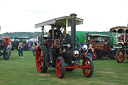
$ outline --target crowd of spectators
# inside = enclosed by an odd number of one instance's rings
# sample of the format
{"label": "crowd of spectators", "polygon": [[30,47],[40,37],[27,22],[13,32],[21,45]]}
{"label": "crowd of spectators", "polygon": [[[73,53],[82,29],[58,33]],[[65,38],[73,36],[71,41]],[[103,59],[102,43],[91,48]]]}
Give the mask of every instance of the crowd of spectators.
{"label": "crowd of spectators", "polygon": [[17,49],[18,51],[18,47],[19,43],[22,43],[23,49],[25,51],[29,51],[33,45],[33,44],[32,40],[31,42],[22,41],[24,42],[18,41],[13,41],[12,44],[12,50]]}

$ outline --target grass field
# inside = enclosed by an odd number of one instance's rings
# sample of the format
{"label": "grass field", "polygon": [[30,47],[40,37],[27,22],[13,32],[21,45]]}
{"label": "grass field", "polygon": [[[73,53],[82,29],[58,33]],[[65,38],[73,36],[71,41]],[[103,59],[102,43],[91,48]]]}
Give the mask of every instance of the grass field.
{"label": "grass field", "polygon": [[9,60],[4,60],[2,56],[0,56],[0,85],[128,85],[128,60],[125,60],[124,63],[119,64],[114,60],[105,59],[103,60],[97,60],[93,61],[94,65],[94,72],[92,76],[92,77],[89,78],[85,77],[84,76],[81,69],[76,69],[71,72],[66,71],[64,78],[62,79],[57,78],[55,71],[55,68],[52,68],[48,69],[47,73],[41,73],[37,72],[37,71],[35,63],[35,57],[33,56],[31,51],[24,51],[24,58],[19,58],[18,55],[17,51],[12,51],[12,54]]}

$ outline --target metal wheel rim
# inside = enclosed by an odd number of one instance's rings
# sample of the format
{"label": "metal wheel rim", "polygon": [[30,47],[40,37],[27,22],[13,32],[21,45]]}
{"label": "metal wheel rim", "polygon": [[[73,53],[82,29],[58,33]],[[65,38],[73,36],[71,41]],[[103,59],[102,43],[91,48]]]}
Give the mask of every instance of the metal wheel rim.
{"label": "metal wheel rim", "polygon": [[62,73],[62,67],[61,60],[59,59],[57,59],[56,64],[56,73],[58,77],[60,77]]}
{"label": "metal wheel rim", "polygon": [[119,51],[118,54],[117,58],[118,62],[122,63],[124,60],[124,56],[123,58],[124,55],[122,51]]}
{"label": "metal wheel rim", "polygon": [[88,76],[90,73],[91,67],[90,63],[91,64],[90,60],[87,58],[83,60],[82,66],[86,67],[84,69],[83,67],[83,72],[85,76]]}
{"label": "metal wheel rim", "polygon": [[92,56],[94,60],[95,59],[97,58],[97,53],[95,52],[94,51]]}
{"label": "metal wheel rim", "polygon": [[44,65],[43,58],[42,51],[40,47],[39,46],[36,52],[36,65],[38,72],[41,72],[43,68],[43,63]]}

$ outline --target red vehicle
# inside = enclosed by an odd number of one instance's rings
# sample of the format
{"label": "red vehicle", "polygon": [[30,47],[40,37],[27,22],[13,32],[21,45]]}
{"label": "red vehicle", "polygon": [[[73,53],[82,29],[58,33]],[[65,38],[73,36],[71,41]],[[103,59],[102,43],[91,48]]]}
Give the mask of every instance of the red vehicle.
{"label": "red vehicle", "polygon": [[11,38],[9,37],[1,37],[1,39],[2,39],[5,46],[6,48],[9,43],[10,41],[11,43]]}
{"label": "red vehicle", "polygon": [[11,54],[11,45],[9,44],[11,40],[10,37],[1,37],[0,40],[0,56],[4,55],[3,56],[3,58],[6,60],[8,60]]}
{"label": "red vehicle", "polygon": [[[38,72],[43,72],[43,73],[47,72],[47,71],[50,67],[54,67],[56,69],[56,73],[57,77],[62,78],[64,77],[65,73],[65,71],[71,71],[78,68],[81,68],[83,72],[84,76],[89,77],[91,77],[93,73],[94,68],[92,60],[88,57],[85,57],[84,55],[83,61],[81,66],[80,63],[80,59],[81,55],[79,50],[76,46],[76,25],[82,24],[83,23],[83,19],[78,18],[77,19],[76,14],[71,14],[70,16],[66,16],[57,18],[44,22],[40,23],[35,25],[36,29],[38,27],[42,27],[42,37],[40,41],[39,40],[40,45],[37,49],[36,51],[36,55],[35,59],[36,61],[36,65]],[[44,37],[44,30],[44,26],[46,26],[47,25],[51,25],[51,30],[49,30],[49,35],[48,37]],[[70,26],[71,26],[71,34],[70,36],[67,32],[67,27]],[[57,31],[58,30],[54,29],[58,27],[61,27],[61,29]],[[59,33],[59,37],[57,37],[58,35]],[[62,32],[63,30],[63,34]]]}
{"label": "red vehicle", "polygon": [[7,41],[8,43],[11,42],[11,38],[7,36],[8,37],[0,37],[5,41],[3,42]]}

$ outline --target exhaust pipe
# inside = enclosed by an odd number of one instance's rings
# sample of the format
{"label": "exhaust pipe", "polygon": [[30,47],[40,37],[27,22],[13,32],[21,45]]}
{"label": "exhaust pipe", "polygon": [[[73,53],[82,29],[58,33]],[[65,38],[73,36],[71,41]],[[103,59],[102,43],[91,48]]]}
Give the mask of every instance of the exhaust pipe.
{"label": "exhaust pipe", "polygon": [[71,42],[74,49],[76,46],[76,16],[78,15],[74,14],[70,14],[71,22]]}

